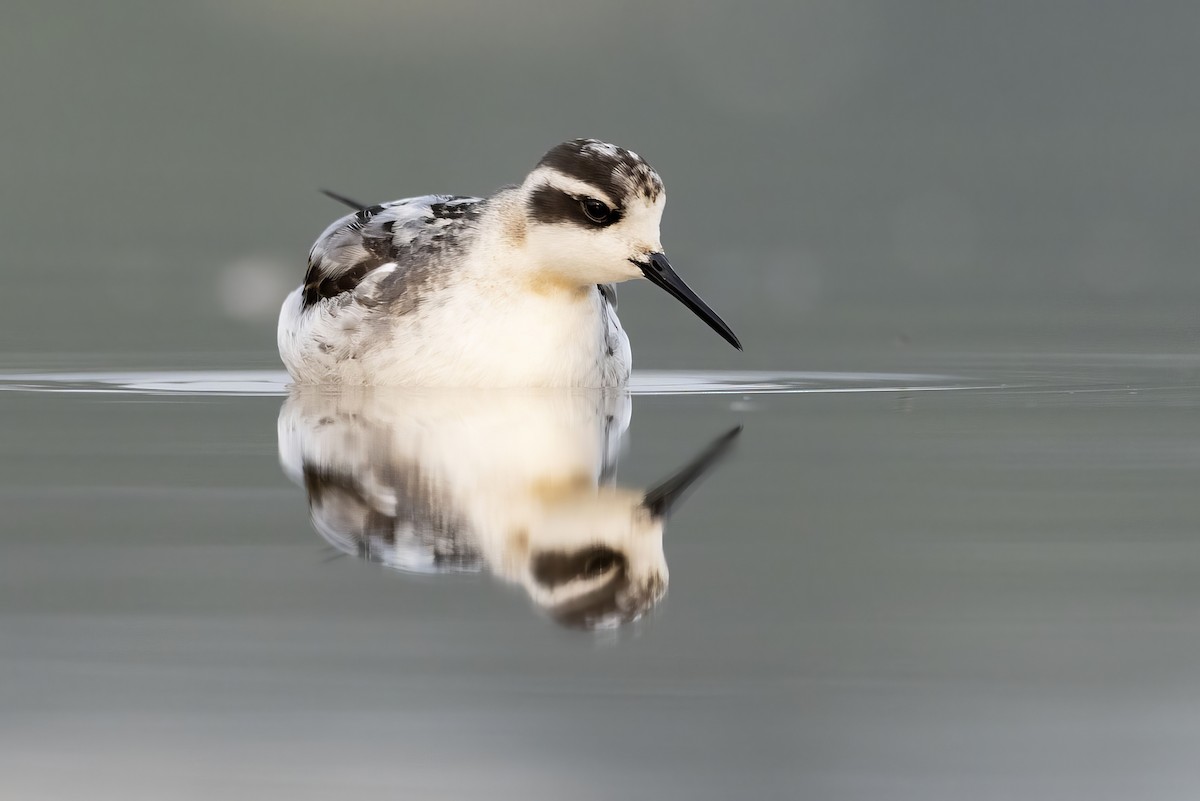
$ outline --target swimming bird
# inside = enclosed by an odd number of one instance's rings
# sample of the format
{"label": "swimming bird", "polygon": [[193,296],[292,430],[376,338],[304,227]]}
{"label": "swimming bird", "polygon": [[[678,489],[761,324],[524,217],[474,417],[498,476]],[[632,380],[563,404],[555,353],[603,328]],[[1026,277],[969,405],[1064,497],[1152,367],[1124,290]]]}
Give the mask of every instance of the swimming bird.
{"label": "swimming bird", "polygon": [[311,247],[304,283],[286,297],[279,319],[278,344],[283,362],[297,384],[367,384],[456,387],[621,386],[629,377],[632,359],[628,338],[617,317],[615,283],[644,277],[674,296],[740,351],[742,345],[727,324],[678,276],[663,252],[659,231],[666,198],[661,177],[637,153],[592,139],[576,139],[550,149],[520,185],[506,187],[485,198],[433,194],[368,206],[328,193],[358,210],[330,225]]}

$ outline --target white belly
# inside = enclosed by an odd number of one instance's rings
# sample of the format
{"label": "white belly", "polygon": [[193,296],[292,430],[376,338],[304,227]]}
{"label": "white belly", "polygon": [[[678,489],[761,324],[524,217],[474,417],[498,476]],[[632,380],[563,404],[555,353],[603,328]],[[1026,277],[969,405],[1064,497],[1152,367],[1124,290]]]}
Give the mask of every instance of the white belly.
{"label": "white belly", "polygon": [[281,311],[278,333],[279,352],[294,381],[303,384],[366,384],[443,387],[620,386],[628,379],[632,359],[628,340],[612,310],[594,289],[577,296],[525,294],[498,297],[482,294],[472,287],[447,288],[408,314],[389,316],[383,308],[328,301],[301,310],[300,288],[288,296]]}

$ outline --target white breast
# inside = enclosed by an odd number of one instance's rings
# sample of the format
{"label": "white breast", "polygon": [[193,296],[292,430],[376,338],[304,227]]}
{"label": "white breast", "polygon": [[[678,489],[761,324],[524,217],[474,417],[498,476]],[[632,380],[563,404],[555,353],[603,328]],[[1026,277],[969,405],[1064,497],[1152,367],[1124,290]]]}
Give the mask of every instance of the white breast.
{"label": "white breast", "polygon": [[613,310],[595,289],[574,295],[561,292],[541,293],[463,281],[440,290],[407,315],[389,316],[384,309],[350,299],[326,301],[302,310],[299,289],[288,296],[281,311],[278,335],[280,354],[296,383],[332,383],[446,387],[579,386],[618,386],[627,381],[632,363],[629,342]]}

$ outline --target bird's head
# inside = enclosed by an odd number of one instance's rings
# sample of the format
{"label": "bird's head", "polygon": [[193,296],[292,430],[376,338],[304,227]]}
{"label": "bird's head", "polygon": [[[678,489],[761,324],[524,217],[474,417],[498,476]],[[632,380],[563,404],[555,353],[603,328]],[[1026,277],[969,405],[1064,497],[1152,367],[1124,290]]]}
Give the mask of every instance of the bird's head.
{"label": "bird's head", "polygon": [[664,254],[659,231],[666,197],[662,179],[640,156],[629,150],[595,140],[577,139],[558,145],[546,153],[521,186],[524,209],[523,243],[532,268],[541,279],[571,287],[584,287],[646,277],[688,307],[731,344],[740,349],[740,343],[727,324],[692,291],[673,269]]}
{"label": "bird's head", "polygon": [[563,626],[586,629],[609,628],[636,620],[651,609],[666,592],[668,573],[663,548],[663,516],[651,514],[636,493],[612,488],[603,488],[555,502],[525,531],[528,549],[522,553],[518,577],[535,603]]}
{"label": "bird's head", "polygon": [[655,606],[667,590],[668,572],[663,549],[664,525],[670,513],[690,490],[731,448],[742,430],[740,425],[720,436],[676,472],[643,492],[611,487],[583,488],[549,497],[537,517],[531,520],[512,556],[519,567],[515,571],[534,601],[563,626],[588,629],[609,628],[636,620]]}

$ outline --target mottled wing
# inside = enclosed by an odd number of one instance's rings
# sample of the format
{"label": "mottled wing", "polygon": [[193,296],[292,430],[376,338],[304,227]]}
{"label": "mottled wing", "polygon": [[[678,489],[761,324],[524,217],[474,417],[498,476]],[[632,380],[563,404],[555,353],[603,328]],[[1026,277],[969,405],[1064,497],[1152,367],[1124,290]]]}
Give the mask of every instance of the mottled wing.
{"label": "mottled wing", "polygon": [[616,284],[598,284],[597,288],[601,299],[604,327],[604,335],[606,354],[611,357],[619,346],[620,326],[616,313],[617,309],[617,295]]}
{"label": "mottled wing", "polygon": [[617,295],[616,284],[610,283],[608,284],[598,284],[597,287],[602,297],[609,307],[615,312],[617,309]]}
{"label": "mottled wing", "polygon": [[398,569],[415,572],[473,572],[482,569],[483,559],[467,523],[458,513],[452,501],[416,467],[366,462],[346,467],[305,460],[303,464],[303,483],[309,498],[310,516],[314,527],[322,537],[339,551]]}
{"label": "mottled wing", "polygon": [[420,266],[431,251],[442,249],[446,236],[459,234],[478,217],[481,198],[440,195],[430,195],[399,200],[364,208],[333,223],[318,239],[310,251],[302,298],[304,307],[354,291],[372,274],[382,269],[402,275]]}

